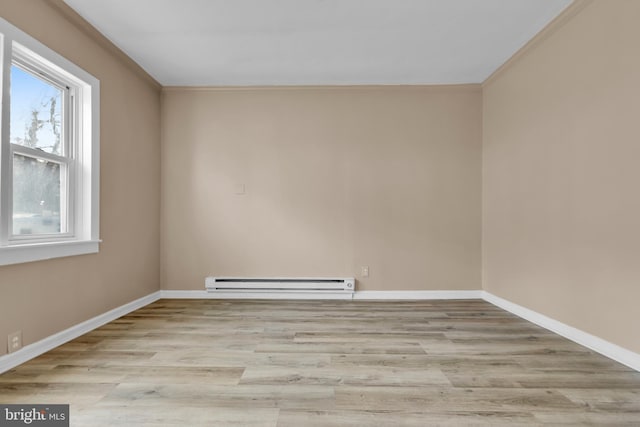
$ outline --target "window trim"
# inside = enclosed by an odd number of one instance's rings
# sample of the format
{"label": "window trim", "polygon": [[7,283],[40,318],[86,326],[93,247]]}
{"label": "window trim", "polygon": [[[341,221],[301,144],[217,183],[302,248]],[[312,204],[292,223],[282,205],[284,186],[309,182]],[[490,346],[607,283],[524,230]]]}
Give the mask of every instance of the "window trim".
{"label": "window trim", "polygon": [[[1,140],[0,149],[0,265],[4,265],[99,252],[99,170],[100,102],[100,83],[96,78],[0,17],[0,131]],[[11,223],[12,215],[12,165],[14,148],[18,153],[23,149],[11,147],[9,128],[10,84],[11,67],[14,61],[18,66],[25,64],[29,72],[33,73],[32,66],[45,72],[44,80],[51,78],[52,83],[71,82],[69,93],[70,107],[76,120],[66,124],[71,138],[78,138],[79,142],[66,147],[69,151],[58,157],[67,157],[70,196],[68,233],[27,237],[12,235]],[[37,157],[48,158],[39,152]]]}

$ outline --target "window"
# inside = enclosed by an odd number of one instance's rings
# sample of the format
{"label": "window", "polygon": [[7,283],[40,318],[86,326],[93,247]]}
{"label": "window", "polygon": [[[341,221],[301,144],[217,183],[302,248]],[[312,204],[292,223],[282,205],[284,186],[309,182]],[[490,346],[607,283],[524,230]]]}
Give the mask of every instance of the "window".
{"label": "window", "polygon": [[97,79],[7,22],[0,19],[1,48],[0,90],[3,107],[0,116],[1,143],[0,148],[0,265],[98,252],[99,150],[99,83]]}

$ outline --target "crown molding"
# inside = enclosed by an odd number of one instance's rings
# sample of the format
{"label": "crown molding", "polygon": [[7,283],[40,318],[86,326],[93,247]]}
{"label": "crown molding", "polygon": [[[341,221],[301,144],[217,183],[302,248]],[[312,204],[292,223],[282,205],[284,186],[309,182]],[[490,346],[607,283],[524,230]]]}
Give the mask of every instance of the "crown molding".
{"label": "crown molding", "polygon": [[179,91],[279,91],[283,90],[288,91],[311,91],[315,90],[324,91],[330,91],[334,90],[341,91],[391,90],[399,91],[404,90],[412,91],[439,92],[482,92],[482,85],[478,83],[471,83],[469,84],[436,84],[430,85],[426,84],[406,85],[310,85],[284,85],[262,86],[258,85],[254,86],[163,86],[162,90],[166,92]]}

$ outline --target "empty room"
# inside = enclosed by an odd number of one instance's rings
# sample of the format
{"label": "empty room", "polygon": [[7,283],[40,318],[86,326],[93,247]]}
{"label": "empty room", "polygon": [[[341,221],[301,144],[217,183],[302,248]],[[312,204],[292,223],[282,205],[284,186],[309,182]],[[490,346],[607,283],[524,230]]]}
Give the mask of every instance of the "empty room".
{"label": "empty room", "polygon": [[639,0],[0,0],[0,426],[221,426],[640,425],[640,24]]}

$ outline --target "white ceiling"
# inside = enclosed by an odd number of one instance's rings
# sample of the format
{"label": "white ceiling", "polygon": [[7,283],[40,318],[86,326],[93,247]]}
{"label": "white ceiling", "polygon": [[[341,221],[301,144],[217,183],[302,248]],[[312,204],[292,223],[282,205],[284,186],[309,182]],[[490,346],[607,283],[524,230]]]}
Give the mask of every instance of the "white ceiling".
{"label": "white ceiling", "polygon": [[94,0],[64,0],[163,85],[213,86],[236,85],[333,85],[358,84],[440,84],[479,83],[485,79],[565,8],[572,0]]}

